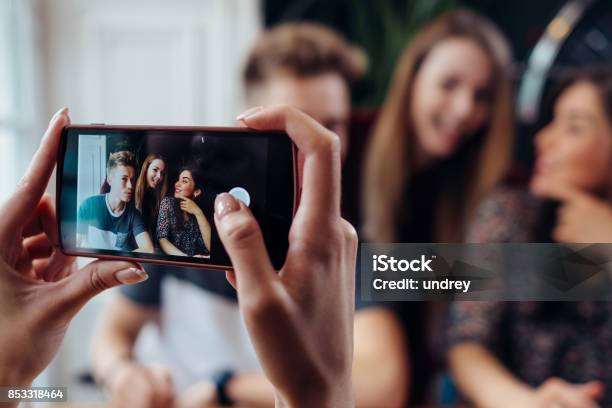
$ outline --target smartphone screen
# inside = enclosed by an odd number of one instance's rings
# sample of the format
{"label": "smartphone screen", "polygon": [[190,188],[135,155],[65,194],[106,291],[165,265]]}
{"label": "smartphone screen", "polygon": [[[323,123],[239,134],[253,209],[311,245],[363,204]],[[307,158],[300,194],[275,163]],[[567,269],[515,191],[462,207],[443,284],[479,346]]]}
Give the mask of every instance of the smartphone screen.
{"label": "smartphone screen", "polygon": [[284,132],[258,131],[242,128],[133,127],[84,125],[72,125],[64,128],[58,160],[57,190],[61,245],[66,254],[104,258],[128,259],[177,265],[195,265],[221,269],[231,268],[230,260],[219,239],[214,222],[214,200],[219,193],[228,192],[248,206],[259,223],[273,264],[278,268],[283,264],[288,246],[288,234],[296,204],[295,146]]}

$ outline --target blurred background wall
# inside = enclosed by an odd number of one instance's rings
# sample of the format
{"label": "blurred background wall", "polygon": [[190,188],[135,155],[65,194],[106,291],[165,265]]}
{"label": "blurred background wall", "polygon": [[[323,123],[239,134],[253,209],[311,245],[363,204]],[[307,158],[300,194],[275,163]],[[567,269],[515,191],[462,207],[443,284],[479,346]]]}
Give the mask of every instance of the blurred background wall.
{"label": "blurred background wall", "polygon": [[[370,60],[369,74],[353,88],[353,102],[358,109],[376,111],[383,99],[398,55],[416,30],[442,12],[461,5],[473,8],[489,16],[509,38],[515,54],[513,70],[518,93],[517,122],[519,126],[517,162],[529,169],[533,131],[547,120],[547,96],[554,85],[556,72],[562,68],[612,60],[612,3],[608,0],[463,0],[174,0],[0,0],[0,160],[2,167],[0,178],[0,199],[4,199],[13,189],[37,145],[51,115],[64,105],[70,106],[73,123],[228,125],[243,107],[240,69],[246,53],[260,28],[287,21],[314,20],[335,27],[366,50]],[[89,336],[101,307],[109,295],[105,294],[88,305],[73,323],[59,357],[38,381],[42,384],[70,386],[76,400],[96,399],[100,396],[85,387],[82,392],[72,386],[88,368]],[[354,171],[348,174],[357,179],[362,142],[354,138],[347,163]],[[48,191],[55,191],[53,181]]]}

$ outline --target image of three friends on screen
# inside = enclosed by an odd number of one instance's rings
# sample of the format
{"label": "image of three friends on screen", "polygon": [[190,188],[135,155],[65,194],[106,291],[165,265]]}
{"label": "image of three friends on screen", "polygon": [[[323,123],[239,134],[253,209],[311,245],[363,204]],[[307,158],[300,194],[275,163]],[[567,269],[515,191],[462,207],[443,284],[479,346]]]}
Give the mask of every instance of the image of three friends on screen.
{"label": "image of three friends on screen", "polygon": [[101,194],[87,197],[78,208],[77,223],[77,246],[90,248],[165,254],[169,255],[210,258],[211,238],[211,224],[201,208],[196,202],[204,190],[202,173],[198,165],[192,162],[182,167],[174,184],[174,194],[167,195],[168,184],[167,161],[160,155],[152,153],[145,158],[137,175],[137,164],[134,154],[129,151],[118,151],[110,155],[106,167],[106,181],[100,190]]}

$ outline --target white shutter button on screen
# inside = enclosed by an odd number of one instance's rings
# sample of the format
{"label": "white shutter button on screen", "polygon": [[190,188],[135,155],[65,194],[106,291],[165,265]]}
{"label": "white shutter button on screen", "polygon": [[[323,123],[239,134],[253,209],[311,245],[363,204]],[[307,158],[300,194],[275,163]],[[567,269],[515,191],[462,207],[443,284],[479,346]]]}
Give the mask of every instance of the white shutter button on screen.
{"label": "white shutter button on screen", "polygon": [[250,196],[247,190],[241,187],[233,187],[229,192],[233,197],[239,200],[241,200],[248,208],[250,205]]}

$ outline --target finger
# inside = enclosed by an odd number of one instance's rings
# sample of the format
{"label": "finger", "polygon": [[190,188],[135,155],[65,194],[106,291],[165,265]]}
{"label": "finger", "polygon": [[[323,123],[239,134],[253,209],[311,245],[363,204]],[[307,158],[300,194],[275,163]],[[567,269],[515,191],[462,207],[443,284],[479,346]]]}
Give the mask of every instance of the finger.
{"label": "finger", "polygon": [[48,238],[45,234],[38,234],[38,235],[27,238],[23,241],[23,247],[27,250],[28,254],[31,259],[37,259],[46,258],[50,257],[53,252],[54,248],[51,244]]}
{"label": "finger", "polygon": [[59,280],[66,276],[73,267],[74,262],[76,258],[63,254],[61,251],[55,250],[49,258],[49,262],[45,271],[44,270],[43,279],[48,282],[54,282]]}
{"label": "finger", "polygon": [[555,241],[560,242],[569,242],[569,238],[571,237],[571,231],[569,227],[567,225],[559,224],[553,229],[552,236]]}
{"label": "finger", "polygon": [[598,408],[598,404],[596,403],[590,398],[573,385],[568,385],[568,386],[560,388],[557,393],[558,398],[563,407],[572,408]]}
{"label": "finger", "polygon": [[42,233],[43,231],[47,236],[53,247],[59,247],[58,231],[57,226],[57,220],[54,203],[50,195],[45,194],[38,204],[33,214],[25,225],[22,234],[25,238]]}
{"label": "finger", "polygon": [[0,233],[9,233],[13,231],[18,230],[34,211],[40,200],[45,190],[56,163],[60,138],[63,127],[69,124],[68,109],[64,108],[57,113],[53,117],[37,151],[35,153],[25,174],[19,183],[16,190],[13,194],[7,201],[2,208],[2,214],[6,221],[3,229]]}
{"label": "finger", "polygon": [[156,408],[155,394],[154,387],[145,370],[139,370],[134,372],[132,376],[129,377],[129,383],[120,384],[119,389],[114,390],[112,407],[128,408],[133,407],[152,408]]}
{"label": "finger", "polygon": [[[56,281],[64,277],[68,270],[68,266],[73,263],[75,258],[65,255],[59,251],[59,243],[57,227],[57,220],[54,205],[50,196],[44,195],[38,205],[35,213],[25,226],[23,232],[24,237],[28,237],[24,242],[25,246],[34,235],[39,234],[35,237],[42,237],[38,243],[40,246],[35,246],[31,251],[29,248],[30,256],[34,259],[49,256],[51,257],[44,271],[36,270],[38,276],[48,282]],[[39,233],[44,231],[44,235]],[[32,250],[37,251],[32,254]]]}
{"label": "finger", "polygon": [[101,261],[97,260],[89,264],[77,272],[58,282],[56,286],[49,287],[53,297],[52,305],[62,312],[72,317],[84,304],[94,296],[107,289],[123,284],[133,284],[141,282],[149,277],[141,266],[135,263],[122,261]]}
{"label": "finger", "polygon": [[539,195],[545,198],[565,202],[570,202],[578,200],[582,198],[588,197],[588,195],[581,190],[575,187],[568,184],[553,183],[551,182],[541,187],[541,192]]}
{"label": "finger", "polygon": [[167,369],[160,365],[156,364],[153,364],[148,367],[147,373],[154,386],[155,394],[156,406],[163,408],[170,406],[174,395],[172,379]]}
{"label": "finger", "polygon": [[215,199],[215,223],[221,240],[231,260],[234,270],[238,293],[247,289],[252,293],[266,290],[273,281],[279,279],[272,265],[265,247],[261,231],[257,222],[247,207],[228,193],[222,193]]}
{"label": "finger", "polygon": [[34,272],[35,277],[39,280],[48,281],[45,275],[49,269],[50,260],[51,259],[48,258],[44,259],[36,259],[32,261],[32,268]]}
{"label": "finger", "polygon": [[600,381],[591,381],[591,382],[577,386],[581,391],[585,393],[588,397],[594,400],[600,400],[604,394],[605,388],[604,384]]}
{"label": "finger", "polygon": [[247,117],[252,115],[264,109],[264,107],[262,106],[255,106],[257,107],[253,107],[249,108],[240,114],[236,117],[236,121],[243,126],[246,126],[246,123],[244,123],[244,119]]}
{"label": "finger", "polygon": [[346,220],[342,218],[341,221],[343,229],[345,241],[345,258],[348,262],[347,275],[353,288],[355,284],[355,274],[358,250],[358,235],[355,229],[351,223]]}
{"label": "finger", "polygon": [[[77,270],[75,263],[76,259],[75,257],[69,257],[61,253],[56,251],[52,256],[52,261],[49,266],[50,276],[50,281],[53,282],[63,279],[71,274],[72,272]],[[53,258],[58,257],[62,257],[62,256],[66,258],[57,261]],[[62,267],[56,267],[55,264],[62,264]]]}
{"label": "finger", "polygon": [[226,270],[228,271],[225,271],[226,275],[226,279],[235,290],[236,288],[236,277],[234,271],[230,270]]}
{"label": "finger", "polygon": [[242,118],[245,124],[254,129],[267,130],[284,130],[298,147],[304,158],[302,194],[300,200],[300,208],[309,222],[319,222],[329,216],[339,216],[340,212],[340,144],[338,136],[331,132],[304,113],[296,109],[284,106],[279,106],[259,110]]}

